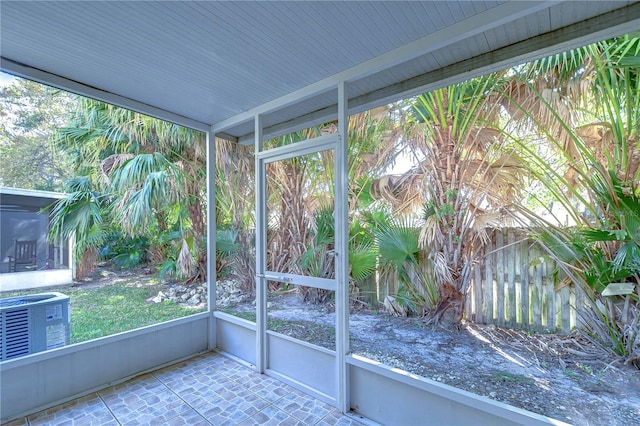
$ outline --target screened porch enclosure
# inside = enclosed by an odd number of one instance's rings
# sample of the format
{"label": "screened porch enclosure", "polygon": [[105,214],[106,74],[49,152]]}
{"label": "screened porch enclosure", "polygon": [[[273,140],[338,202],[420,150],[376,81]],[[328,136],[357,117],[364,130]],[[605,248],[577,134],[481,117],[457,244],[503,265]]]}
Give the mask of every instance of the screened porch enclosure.
{"label": "screened porch enclosure", "polygon": [[[640,2],[505,1],[456,2],[258,2],[33,2],[3,1],[1,23],[3,71],[144,113],[207,133],[207,229],[208,312],[0,363],[1,420],[8,421],[101,390],[131,378],[214,350],[334,407],[341,414],[354,413],[373,422],[383,424],[421,424],[426,418],[435,424],[558,424],[562,422],[392,368],[349,351],[347,126],[350,115],[489,72],[636,30],[640,25]],[[330,150],[334,160],[326,174],[332,178],[322,185],[333,186],[333,262],[330,275],[292,274],[268,269],[266,235],[268,218],[269,164],[298,157],[310,158]],[[215,138],[254,147],[255,197],[255,322],[216,309]],[[330,291],[335,301],[335,346],[329,349],[269,329],[269,282],[278,282]],[[263,147],[267,139],[330,121],[335,122],[338,132],[277,148]]]}
{"label": "screened porch enclosure", "polygon": [[70,241],[50,242],[48,238],[49,226],[49,213],[45,210],[63,196],[63,194],[44,191],[26,190],[0,187],[0,288],[4,291],[51,286],[71,283],[73,272]]}

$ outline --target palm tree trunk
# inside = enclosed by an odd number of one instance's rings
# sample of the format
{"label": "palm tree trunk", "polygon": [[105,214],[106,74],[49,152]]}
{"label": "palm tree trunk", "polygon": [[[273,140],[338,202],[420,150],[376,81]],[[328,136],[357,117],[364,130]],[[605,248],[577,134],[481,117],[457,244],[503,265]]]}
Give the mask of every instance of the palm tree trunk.
{"label": "palm tree trunk", "polygon": [[276,176],[273,181],[276,185],[280,196],[279,225],[273,238],[269,245],[269,268],[274,271],[283,272],[294,272],[296,262],[304,252],[306,239],[306,227],[303,186],[303,174],[298,165],[291,162],[285,161],[270,168]]}

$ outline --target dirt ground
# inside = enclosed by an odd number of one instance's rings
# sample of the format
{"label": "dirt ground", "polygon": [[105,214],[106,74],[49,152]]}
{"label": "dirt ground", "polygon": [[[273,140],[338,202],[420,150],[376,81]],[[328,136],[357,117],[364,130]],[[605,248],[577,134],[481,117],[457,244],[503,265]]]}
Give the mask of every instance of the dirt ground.
{"label": "dirt ground", "polygon": [[[439,382],[575,425],[640,426],[640,370],[623,364],[614,358],[604,358],[586,341],[576,336],[564,336],[552,334],[535,335],[524,332],[468,323],[460,330],[426,327],[420,319],[395,317],[362,309],[352,312],[349,320],[352,352]],[[269,319],[273,330],[322,346],[333,349],[335,316],[331,308],[301,303],[295,294],[270,297]],[[238,311],[250,312],[254,309],[252,303],[233,308]]]}

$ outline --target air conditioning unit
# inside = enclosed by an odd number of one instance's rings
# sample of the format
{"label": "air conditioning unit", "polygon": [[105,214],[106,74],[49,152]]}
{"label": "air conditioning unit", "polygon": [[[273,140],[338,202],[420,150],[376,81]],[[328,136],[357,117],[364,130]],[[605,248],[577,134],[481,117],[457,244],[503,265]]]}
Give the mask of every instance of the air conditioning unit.
{"label": "air conditioning unit", "polygon": [[53,292],[40,294],[0,299],[0,360],[6,360],[21,356],[64,346],[70,344],[70,326],[69,297],[60,293]]}

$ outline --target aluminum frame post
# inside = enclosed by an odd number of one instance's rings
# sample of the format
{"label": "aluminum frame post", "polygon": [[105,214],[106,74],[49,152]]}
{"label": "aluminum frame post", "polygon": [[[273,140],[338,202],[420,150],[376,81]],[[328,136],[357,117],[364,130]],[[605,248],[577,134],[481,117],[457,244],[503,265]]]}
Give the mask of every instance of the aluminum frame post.
{"label": "aluminum frame post", "polygon": [[255,146],[254,150],[255,162],[255,199],[256,243],[256,275],[255,279],[256,287],[256,369],[258,373],[265,373],[267,366],[266,334],[267,314],[267,306],[266,283],[265,273],[266,269],[266,230],[267,226],[266,213],[266,166],[264,160],[258,155],[262,150],[262,120],[260,115],[255,115]]}
{"label": "aluminum frame post", "polygon": [[348,280],[349,269],[348,258],[348,159],[348,101],[346,91],[346,82],[342,81],[338,86],[338,143],[335,155],[335,207],[334,211],[336,232],[335,237],[336,256],[335,260],[336,270],[336,329],[337,395],[338,407],[343,414],[349,411],[349,405],[348,378],[346,360],[346,356],[349,351],[349,340],[348,319],[349,313]]}
{"label": "aluminum frame post", "polygon": [[208,327],[208,346],[210,350],[217,348],[216,320],[213,311],[215,311],[216,305],[216,286],[217,288],[216,275],[216,193],[215,170],[216,161],[215,136],[210,130],[206,134],[206,152],[207,210],[206,214],[207,224],[207,278],[208,312],[209,316]]}

